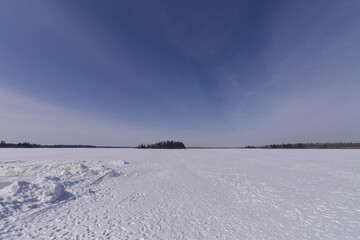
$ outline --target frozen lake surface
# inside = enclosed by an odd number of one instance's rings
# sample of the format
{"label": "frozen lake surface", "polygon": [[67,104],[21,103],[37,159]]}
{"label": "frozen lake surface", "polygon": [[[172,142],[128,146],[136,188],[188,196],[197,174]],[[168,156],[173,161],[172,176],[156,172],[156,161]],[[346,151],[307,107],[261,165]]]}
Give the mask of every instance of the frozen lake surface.
{"label": "frozen lake surface", "polygon": [[101,149],[0,149],[0,239],[185,239],[360,239],[360,150],[175,150]]}

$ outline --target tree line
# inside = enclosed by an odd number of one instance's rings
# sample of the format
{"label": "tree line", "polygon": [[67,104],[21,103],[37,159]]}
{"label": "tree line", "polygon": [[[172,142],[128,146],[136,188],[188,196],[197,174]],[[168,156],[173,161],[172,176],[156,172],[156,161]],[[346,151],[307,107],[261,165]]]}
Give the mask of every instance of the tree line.
{"label": "tree line", "polygon": [[161,141],[163,142],[158,142],[154,144],[141,144],[136,148],[145,149],[149,148],[152,149],[184,149],[186,148],[184,144],[184,143],[177,141]]}
{"label": "tree line", "polygon": [[293,144],[289,143],[285,144],[286,143],[280,144],[274,144],[257,147],[252,146],[248,146],[245,148],[253,148],[274,149],[360,149],[360,143],[354,143],[350,142],[346,143],[339,142],[337,143],[297,143]]}
{"label": "tree line", "polygon": [[28,142],[18,143],[6,143],[6,142],[2,140],[0,143],[0,148],[29,148],[40,147],[40,145],[36,144],[32,144]]}
{"label": "tree line", "polygon": [[4,140],[0,141],[0,148],[96,148],[96,146],[88,145],[47,145],[33,144],[28,142],[18,143],[6,143]]}

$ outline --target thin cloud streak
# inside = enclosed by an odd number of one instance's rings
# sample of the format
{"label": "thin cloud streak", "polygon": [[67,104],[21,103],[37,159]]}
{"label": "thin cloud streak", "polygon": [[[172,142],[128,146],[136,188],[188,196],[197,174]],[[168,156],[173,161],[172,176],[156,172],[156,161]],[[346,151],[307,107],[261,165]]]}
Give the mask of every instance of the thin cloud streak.
{"label": "thin cloud streak", "polygon": [[[324,1],[311,7],[295,3],[284,5],[281,11],[268,23],[271,32],[267,41],[267,47],[258,57],[256,61],[261,67],[264,63],[264,69],[258,73],[245,76],[240,72],[232,71],[224,72],[224,77],[220,81],[223,85],[221,89],[222,96],[229,102],[234,103],[235,107],[228,107],[226,114],[237,130],[232,139],[245,144],[263,144],[288,142],[341,141],[359,141],[360,130],[357,126],[360,116],[357,110],[360,100],[360,84],[359,80],[360,72],[358,65],[360,61],[360,34],[357,30],[360,26],[358,14],[359,4],[343,6],[332,2],[329,7]],[[243,81],[244,77],[254,78],[255,85],[250,85]]]}
{"label": "thin cloud streak", "polygon": [[149,129],[145,129],[139,126],[134,126],[124,123],[118,123],[111,120],[81,112],[57,106],[34,98],[21,95],[0,87],[0,130],[2,139],[15,142],[22,141],[30,141],[35,143],[48,144],[82,144],[135,146],[139,143],[139,139],[146,142],[151,142],[155,140],[162,139],[162,134]]}

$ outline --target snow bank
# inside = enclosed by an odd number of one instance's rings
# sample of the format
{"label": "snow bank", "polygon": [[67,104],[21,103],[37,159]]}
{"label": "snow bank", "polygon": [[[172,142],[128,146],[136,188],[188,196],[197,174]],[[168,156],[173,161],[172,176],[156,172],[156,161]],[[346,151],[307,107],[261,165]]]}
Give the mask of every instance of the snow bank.
{"label": "snow bank", "polygon": [[13,199],[14,201],[19,202],[19,200],[29,201],[34,200],[32,201],[45,202],[53,202],[62,199],[66,192],[63,185],[57,182],[44,180],[37,184],[24,181],[16,181],[1,190],[0,191],[0,196],[5,199],[9,200]]}
{"label": "snow bank", "polygon": [[2,203],[2,209],[0,209],[0,216],[4,217],[10,214],[12,215],[19,211],[24,211],[35,208],[43,204],[48,203],[52,203],[66,199],[72,196],[71,194],[67,192],[62,184],[56,179],[44,178],[37,182],[16,181],[0,190],[0,199]]}
{"label": "snow bank", "polygon": [[[102,165],[89,167],[83,163],[70,163],[65,164],[38,166],[8,167],[2,167],[0,170],[0,176],[6,177],[7,181],[1,184],[0,193],[0,217],[4,217],[16,214],[18,212],[23,212],[32,209],[46,206],[60,201],[73,199],[84,194],[95,193],[88,187],[106,179],[117,177],[122,173]],[[117,165],[129,164],[124,161],[116,161]]]}
{"label": "snow bank", "polygon": [[61,164],[53,166],[38,166],[16,167],[9,167],[1,170],[0,173],[2,176],[13,177],[23,176],[27,177],[36,176],[51,176],[60,177],[64,175],[78,175],[99,174],[95,169],[89,169],[89,167],[82,163],[79,164]]}

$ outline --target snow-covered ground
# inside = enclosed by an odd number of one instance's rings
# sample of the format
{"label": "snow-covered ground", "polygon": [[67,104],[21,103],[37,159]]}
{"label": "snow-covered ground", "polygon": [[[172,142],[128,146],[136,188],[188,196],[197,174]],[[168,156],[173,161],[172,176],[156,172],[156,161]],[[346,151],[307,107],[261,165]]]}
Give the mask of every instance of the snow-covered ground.
{"label": "snow-covered ground", "polygon": [[0,149],[0,239],[204,239],[360,239],[360,150],[174,150],[100,149]]}

